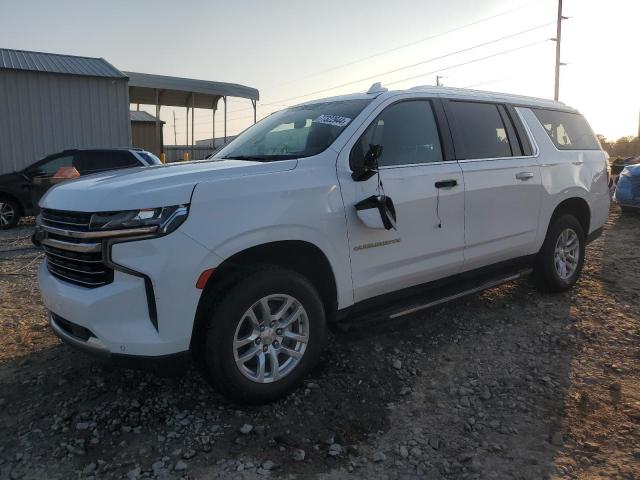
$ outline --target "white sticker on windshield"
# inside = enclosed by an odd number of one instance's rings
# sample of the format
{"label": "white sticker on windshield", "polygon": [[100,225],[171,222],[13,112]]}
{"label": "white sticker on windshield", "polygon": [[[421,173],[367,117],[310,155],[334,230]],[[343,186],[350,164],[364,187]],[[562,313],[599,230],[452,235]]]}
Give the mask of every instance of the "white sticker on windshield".
{"label": "white sticker on windshield", "polygon": [[347,125],[352,119],[345,117],[336,115],[324,114],[313,120],[313,123],[318,123],[330,125],[339,127],[343,127]]}

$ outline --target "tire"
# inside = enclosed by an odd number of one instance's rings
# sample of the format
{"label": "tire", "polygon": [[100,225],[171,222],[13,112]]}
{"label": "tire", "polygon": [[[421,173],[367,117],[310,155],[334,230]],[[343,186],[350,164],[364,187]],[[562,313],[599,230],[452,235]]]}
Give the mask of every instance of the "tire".
{"label": "tire", "polygon": [[[305,277],[295,272],[275,267],[270,267],[255,271],[235,284],[209,312],[206,334],[200,349],[205,375],[210,384],[232,401],[243,404],[261,404],[273,401],[291,392],[317,363],[324,347],[326,332],[326,317],[322,301],[316,289]],[[272,316],[265,316],[263,307],[265,299]],[[294,317],[297,319],[283,330],[278,328]],[[236,347],[236,338],[247,344]],[[275,321],[273,315],[281,315],[280,321]],[[289,301],[286,311],[282,311]],[[300,314],[296,318],[293,311]]]}
{"label": "tire", "polygon": [[[553,292],[562,292],[571,288],[578,280],[584,263],[586,240],[585,233],[580,223],[572,214],[562,214],[552,220],[542,247],[537,256],[534,273],[538,286],[543,290]],[[564,243],[565,238],[567,247],[557,253],[560,257],[556,258],[556,245]],[[577,248],[575,248],[571,238],[578,242]],[[568,235],[561,240],[561,235]],[[564,263],[565,269],[561,268]]]}
{"label": "tire", "polygon": [[12,228],[16,226],[21,217],[21,212],[20,205],[15,201],[11,199],[5,198],[0,198],[0,229],[8,229]]}

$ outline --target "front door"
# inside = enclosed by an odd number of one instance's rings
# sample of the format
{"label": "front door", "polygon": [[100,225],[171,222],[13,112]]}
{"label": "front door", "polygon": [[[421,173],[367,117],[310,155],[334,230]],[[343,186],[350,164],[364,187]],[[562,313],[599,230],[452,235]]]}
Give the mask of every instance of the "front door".
{"label": "front door", "polygon": [[[356,134],[353,141],[342,151],[338,164],[338,173],[347,215],[351,263],[355,302],[459,273],[463,263],[464,233],[464,184],[461,169],[455,160],[446,160],[441,143],[441,130],[438,126],[432,100],[411,98],[393,102],[390,100],[380,106]],[[396,229],[386,230],[367,227],[356,213],[355,204],[368,197],[382,193],[392,199],[396,212]],[[349,155],[363,155],[370,145],[381,145],[383,150],[379,160],[379,175],[360,182],[352,180],[348,159]]]}
{"label": "front door", "polygon": [[74,153],[66,153],[48,157],[27,169],[24,173],[30,178],[31,199],[34,206],[37,206],[40,200],[47,190],[52,187],[55,183],[54,177],[61,168],[66,168],[74,166]]}

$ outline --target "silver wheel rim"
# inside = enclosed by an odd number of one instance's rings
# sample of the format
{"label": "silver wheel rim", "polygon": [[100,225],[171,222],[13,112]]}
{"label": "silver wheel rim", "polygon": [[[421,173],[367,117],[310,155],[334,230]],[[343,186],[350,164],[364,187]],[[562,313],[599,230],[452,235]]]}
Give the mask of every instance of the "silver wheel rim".
{"label": "silver wheel rim", "polygon": [[567,228],[561,232],[556,242],[554,254],[554,263],[556,272],[561,279],[566,280],[573,276],[577,269],[579,261],[580,247],[579,237],[573,229]]}
{"label": "silver wheel rim", "polygon": [[0,202],[0,225],[4,226],[9,225],[12,221],[15,215],[15,211],[13,207],[8,203]]}
{"label": "silver wheel rim", "polygon": [[298,299],[286,294],[272,294],[264,297],[257,301],[244,313],[237,326],[233,341],[233,349],[236,366],[245,377],[257,383],[270,383],[280,380],[292,372],[300,362],[305,352],[309,338],[309,323],[306,311]]}

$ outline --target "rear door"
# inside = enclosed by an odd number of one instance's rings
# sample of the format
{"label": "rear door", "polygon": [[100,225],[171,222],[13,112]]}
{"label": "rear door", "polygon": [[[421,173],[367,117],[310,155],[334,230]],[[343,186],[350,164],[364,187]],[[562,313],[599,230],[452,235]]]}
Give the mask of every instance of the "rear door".
{"label": "rear door", "polygon": [[[460,271],[463,261],[464,235],[464,187],[461,169],[453,157],[450,136],[440,102],[432,99],[410,97],[399,100],[395,97],[381,104],[371,115],[341,152],[338,163],[338,175],[346,210],[355,302],[452,275]],[[381,230],[367,227],[357,215],[355,204],[371,196],[383,193],[393,200],[397,218],[397,229]],[[379,174],[365,181],[353,181],[348,157],[364,153],[372,143],[384,147],[379,161]]]}
{"label": "rear door", "polygon": [[465,189],[465,232],[464,271],[535,253],[536,238],[542,191],[540,169],[529,140],[514,109],[502,104],[451,99],[443,101],[452,132],[456,154],[464,177]]}

